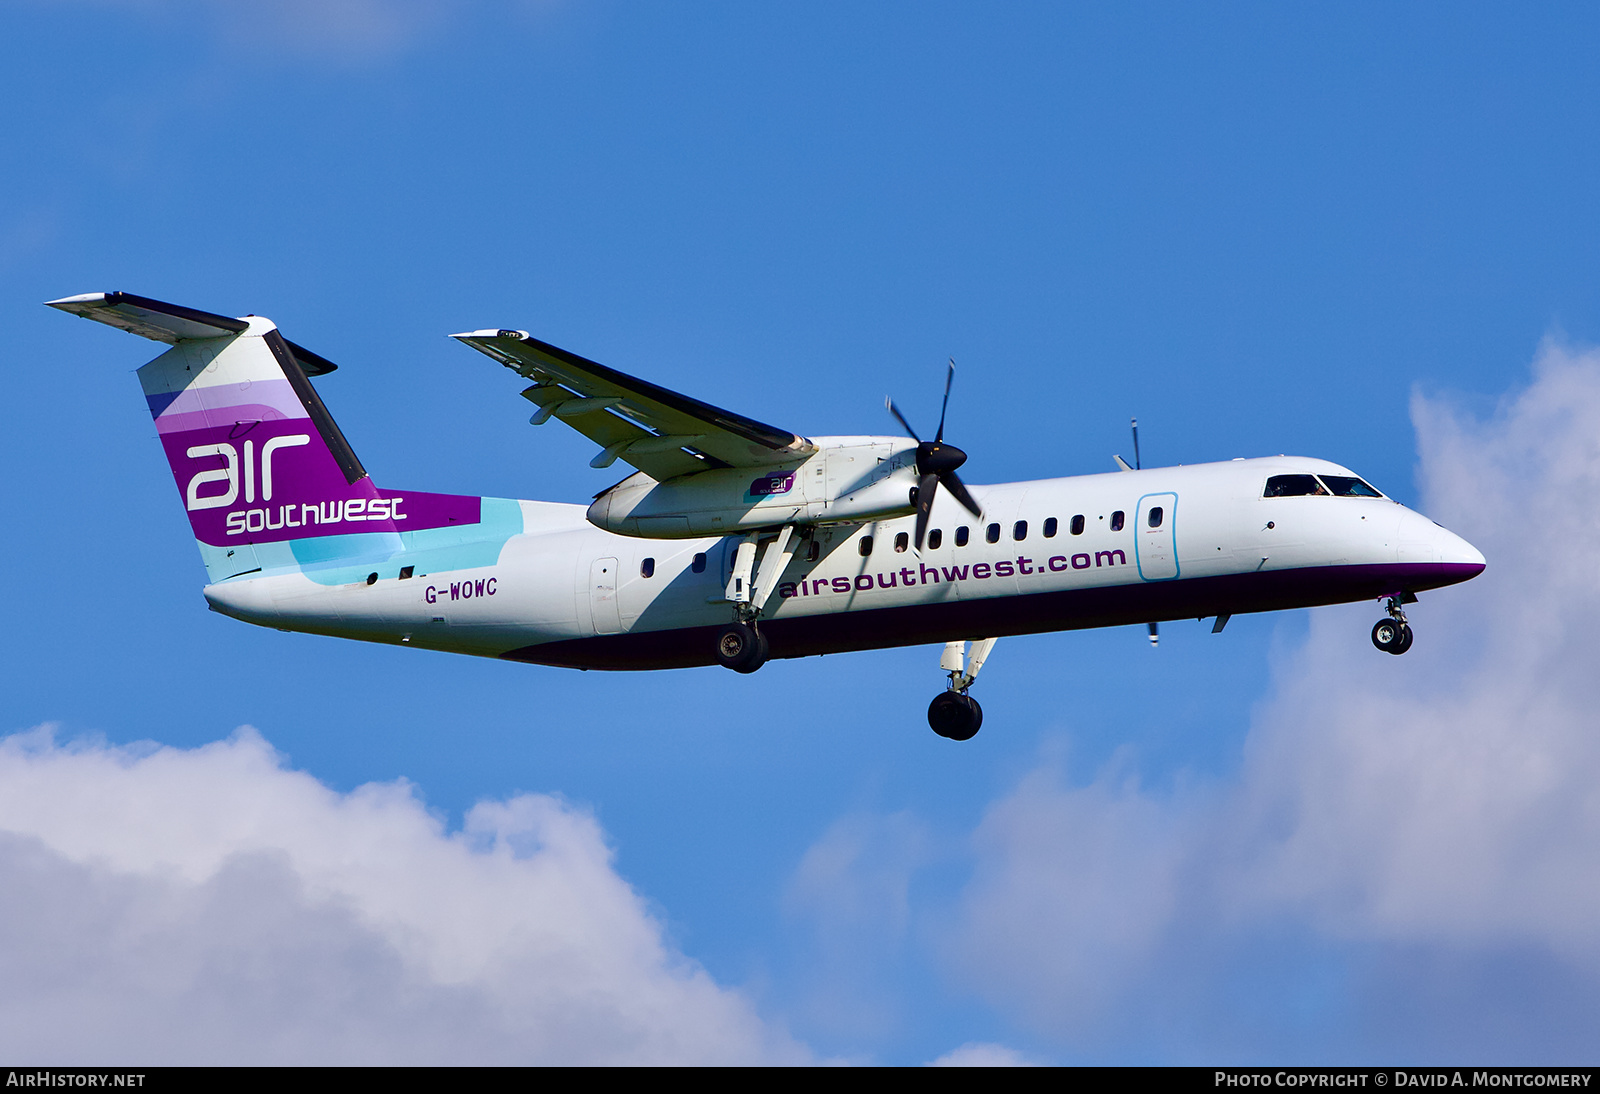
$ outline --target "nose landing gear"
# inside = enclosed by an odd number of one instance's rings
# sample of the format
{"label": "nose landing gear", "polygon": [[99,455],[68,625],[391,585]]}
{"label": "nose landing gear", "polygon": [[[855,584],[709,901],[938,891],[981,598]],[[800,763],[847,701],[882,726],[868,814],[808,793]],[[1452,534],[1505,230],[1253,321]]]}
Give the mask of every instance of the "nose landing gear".
{"label": "nose landing gear", "polygon": [[1371,633],[1372,642],[1377,649],[1395,655],[1401,655],[1411,648],[1414,636],[1401,606],[1403,602],[1414,602],[1415,596],[1389,596],[1386,601],[1386,610],[1390,617],[1375,624]]}
{"label": "nose landing gear", "polygon": [[935,733],[948,739],[960,741],[968,740],[976,734],[981,727],[983,716],[981,707],[975,699],[964,693],[947,690],[936,696],[930,704],[928,711],[928,722]]}
{"label": "nose landing gear", "polygon": [[949,673],[949,687],[933,699],[928,709],[928,723],[935,733],[948,739],[962,741],[971,739],[981,727],[983,718],[982,707],[967,693],[997,640],[992,638],[975,642],[969,661],[966,655],[966,641],[948,642],[941,657],[941,668]]}

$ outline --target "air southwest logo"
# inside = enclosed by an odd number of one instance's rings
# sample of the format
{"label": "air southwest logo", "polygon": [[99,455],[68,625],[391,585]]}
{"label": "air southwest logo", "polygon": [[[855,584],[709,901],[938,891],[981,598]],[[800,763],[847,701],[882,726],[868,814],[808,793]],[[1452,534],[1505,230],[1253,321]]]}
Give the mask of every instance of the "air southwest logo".
{"label": "air southwest logo", "polygon": [[795,472],[775,472],[769,475],[753,480],[747,492],[747,497],[754,498],[771,497],[789,492],[794,486]]}
{"label": "air southwest logo", "polygon": [[1052,556],[1042,564],[1024,556],[992,563],[980,562],[969,565],[936,567],[927,564],[883,572],[825,578],[809,578],[780,584],[778,591],[781,598],[857,592],[949,582],[1009,577],[1041,573],[1127,565],[1127,556],[1121,548],[1066,556]]}
{"label": "air southwest logo", "polygon": [[[245,505],[256,503],[258,481],[262,502],[271,502],[274,490],[274,458],[280,450],[308,445],[311,441],[309,434],[292,434],[271,438],[261,445],[258,457],[254,440],[245,440],[241,450],[228,442],[187,447],[186,454],[190,459],[221,457],[225,466],[196,472],[185,487],[185,501],[189,512],[234,506],[242,491]],[[231,536],[285,528],[353,522],[406,520],[400,509],[404,497],[343,499],[314,503],[291,503],[232,511],[227,514],[225,532]],[[224,484],[221,493],[201,493],[215,483]]]}

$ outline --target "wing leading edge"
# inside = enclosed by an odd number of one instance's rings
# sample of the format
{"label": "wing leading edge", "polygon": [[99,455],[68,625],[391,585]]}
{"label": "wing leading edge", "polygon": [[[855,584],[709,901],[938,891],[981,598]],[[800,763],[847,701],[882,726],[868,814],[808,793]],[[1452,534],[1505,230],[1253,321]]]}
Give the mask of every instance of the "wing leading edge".
{"label": "wing leading edge", "polygon": [[539,408],[530,421],[539,425],[555,416],[603,448],[590,465],[603,468],[620,459],[659,481],[722,467],[765,467],[796,462],[818,450],[807,439],[633,377],[513,330],[481,330],[451,336],[493,358],[534,384],[520,393]]}

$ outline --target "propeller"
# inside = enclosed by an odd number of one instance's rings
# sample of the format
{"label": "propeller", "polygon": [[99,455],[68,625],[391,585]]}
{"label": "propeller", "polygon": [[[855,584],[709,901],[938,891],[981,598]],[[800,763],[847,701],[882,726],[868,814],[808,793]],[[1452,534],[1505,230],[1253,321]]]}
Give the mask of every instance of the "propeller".
{"label": "propeller", "polygon": [[943,433],[954,372],[954,361],[950,359],[943,404],[937,432],[933,441],[923,441],[891,399],[886,399],[886,407],[912,438],[918,441],[916,453],[916,467],[919,477],[916,495],[915,545],[919,553],[922,547],[937,486],[944,486],[958,502],[976,517],[981,518],[983,512],[955,472],[968,458],[964,451],[943,441]]}

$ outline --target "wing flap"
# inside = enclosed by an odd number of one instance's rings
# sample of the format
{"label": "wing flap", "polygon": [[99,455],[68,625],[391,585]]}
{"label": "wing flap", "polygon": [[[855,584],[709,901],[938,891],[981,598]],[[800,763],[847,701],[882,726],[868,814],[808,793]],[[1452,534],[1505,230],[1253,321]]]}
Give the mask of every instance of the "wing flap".
{"label": "wing flap", "polygon": [[541,408],[534,418],[536,424],[556,416],[602,446],[596,467],[619,458],[658,480],[718,467],[764,467],[793,463],[817,450],[807,439],[655,385],[512,330],[482,330],[453,336],[536,383],[521,394]]}
{"label": "wing flap", "polygon": [[604,468],[620,458],[660,481],[706,469],[706,461],[676,447],[656,447],[657,435],[609,411],[615,400],[576,395],[558,385],[536,385],[524,390],[521,395],[540,408],[530,421],[538,425],[554,414],[600,446],[602,451],[591,461],[591,467]]}

